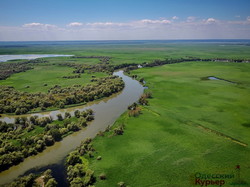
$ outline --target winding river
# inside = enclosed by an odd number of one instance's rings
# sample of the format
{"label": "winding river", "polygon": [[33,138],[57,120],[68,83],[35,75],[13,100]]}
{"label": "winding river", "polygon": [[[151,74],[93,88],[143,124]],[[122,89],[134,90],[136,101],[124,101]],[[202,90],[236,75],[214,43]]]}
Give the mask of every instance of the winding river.
{"label": "winding river", "polygon": [[[95,119],[87,128],[80,131],[72,134],[68,136],[61,141],[56,143],[42,152],[37,155],[26,158],[23,162],[16,166],[14,166],[7,170],[0,173],[0,185],[10,182],[19,176],[25,174],[32,172],[42,171],[46,169],[51,169],[55,178],[59,182],[58,186],[66,186],[64,169],[63,165],[63,161],[67,154],[78,146],[79,146],[81,141],[87,138],[93,138],[100,131],[105,130],[107,126],[112,125],[119,116],[126,111],[128,106],[137,101],[143,92],[144,88],[139,82],[123,74],[123,71],[119,71],[114,73],[114,75],[117,75],[122,78],[125,83],[125,87],[121,92],[103,100],[96,102],[92,102],[87,105],[55,111],[29,115],[47,116],[49,115],[55,118],[58,113],[62,114],[66,112],[70,112],[73,116],[74,111],[78,110],[82,111],[91,108],[95,113]],[[0,120],[8,122],[14,122],[14,117],[5,116]]]}

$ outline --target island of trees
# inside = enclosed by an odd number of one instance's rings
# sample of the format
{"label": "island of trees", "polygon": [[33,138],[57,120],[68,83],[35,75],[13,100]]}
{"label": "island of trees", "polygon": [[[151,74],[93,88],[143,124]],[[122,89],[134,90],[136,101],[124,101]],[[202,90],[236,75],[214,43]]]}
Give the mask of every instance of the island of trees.
{"label": "island of trees", "polygon": [[90,109],[81,112],[77,109],[74,113],[74,117],[72,117],[70,113],[66,112],[64,116],[60,114],[57,115],[58,120],[54,120],[50,117],[45,117],[39,118],[36,116],[31,116],[30,118],[24,117],[17,117],[14,123],[8,123],[0,121],[0,171],[5,170],[14,165],[18,164],[31,155],[35,155],[44,150],[48,146],[53,145],[56,141],[60,141],[64,137],[83,128],[87,126],[88,122],[92,121],[94,118],[94,111]]}

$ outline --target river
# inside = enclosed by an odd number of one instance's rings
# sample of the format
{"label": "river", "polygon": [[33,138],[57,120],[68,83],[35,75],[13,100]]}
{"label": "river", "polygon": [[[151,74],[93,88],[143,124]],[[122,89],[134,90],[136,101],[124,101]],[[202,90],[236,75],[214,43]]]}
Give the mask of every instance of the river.
{"label": "river", "polygon": [[[80,131],[72,134],[66,137],[60,142],[56,142],[53,146],[49,147],[41,153],[37,155],[26,158],[23,162],[16,166],[14,166],[7,170],[0,173],[0,185],[10,182],[19,176],[25,173],[35,172],[40,171],[47,169],[52,169],[54,176],[59,183],[59,186],[65,186],[65,176],[63,164],[63,160],[67,154],[79,146],[81,141],[87,138],[91,138],[95,137],[98,132],[105,130],[107,126],[112,125],[119,116],[126,111],[128,106],[137,101],[143,92],[144,88],[139,82],[123,74],[123,71],[119,71],[114,73],[114,75],[117,75],[122,78],[125,83],[125,87],[121,92],[101,101],[91,103],[87,105],[55,111],[50,112],[40,113],[39,116],[43,116],[50,115],[54,117],[59,113],[71,112],[69,113],[73,114],[76,109],[82,111],[89,108],[93,110],[95,114],[95,119],[87,128]],[[10,117],[5,116],[1,120],[5,121],[10,122],[14,120],[14,116]]]}
{"label": "river", "polygon": [[0,62],[5,62],[10,60],[25,59],[29,60],[34,59],[40,58],[53,57],[64,57],[75,56],[73,55],[65,55],[49,54],[27,54],[25,55],[0,55]]}

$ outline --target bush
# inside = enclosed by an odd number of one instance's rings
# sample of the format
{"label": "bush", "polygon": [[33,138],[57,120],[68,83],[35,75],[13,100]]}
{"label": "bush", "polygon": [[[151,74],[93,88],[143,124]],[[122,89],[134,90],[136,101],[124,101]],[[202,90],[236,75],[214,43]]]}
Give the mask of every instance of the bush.
{"label": "bush", "polygon": [[123,135],[124,131],[124,125],[123,124],[113,130],[114,131],[114,135]]}
{"label": "bush", "polygon": [[78,110],[77,109],[74,113],[75,117],[80,118],[80,111]]}
{"label": "bush", "polygon": [[120,182],[116,184],[120,187],[126,187],[126,186],[124,182]]}
{"label": "bush", "polygon": [[78,152],[79,151],[74,151],[70,153],[66,160],[66,163],[69,165],[74,165],[78,163],[82,163],[82,161]]}
{"label": "bush", "polygon": [[65,120],[67,118],[71,118],[71,114],[69,112],[65,112]]}
{"label": "bush", "polygon": [[101,173],[99,176],[99,179],[102,180],[106,180],[106,178],[107,178],[105,173]]}
{"label": "bush", "polygon": [[63,121],[63,118],[61,114],[57,114],[57,117],[59,121]]}
{"label": "bush", "polygon": [[60,141],[62,137],[60,131],[57,129],[51,129],[48,134],[52,136],[55,141]]}

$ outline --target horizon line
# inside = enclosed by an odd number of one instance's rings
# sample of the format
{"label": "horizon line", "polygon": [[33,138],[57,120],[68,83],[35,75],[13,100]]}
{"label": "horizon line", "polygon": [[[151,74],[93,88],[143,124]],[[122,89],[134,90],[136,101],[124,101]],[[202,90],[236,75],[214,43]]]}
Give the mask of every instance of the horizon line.
{"label": "horizon line", "polygon": [[1,42],[75,42],[80,41],[84,42],[84,41],[88,42],[95,41],[193,41],[212,40],[210,41],[215,40],[213,41],[220,40],[250,40],[250,38],[248,39],[236,39],[238,38],[230,39],[225,38],[221,39],[216,38],[214,39],[126,39],[128,40],[124,39],[118,40],[120,39],[106,40],[75,40],[8,40],[0,41]]}

